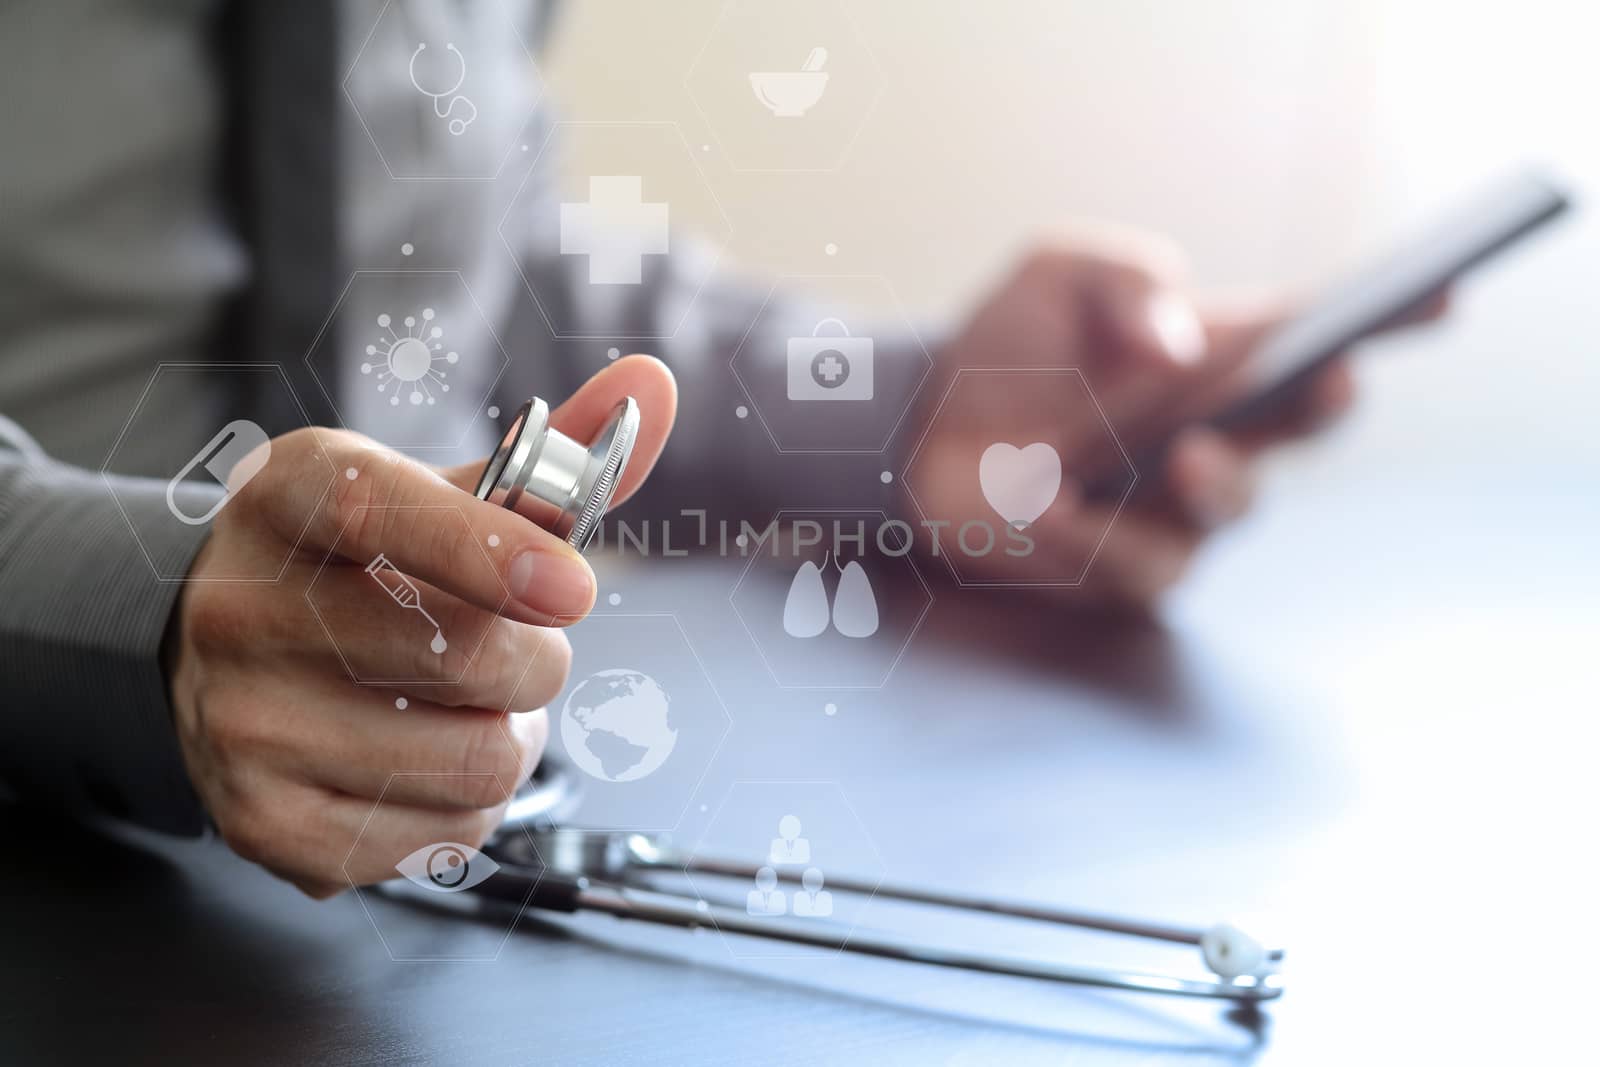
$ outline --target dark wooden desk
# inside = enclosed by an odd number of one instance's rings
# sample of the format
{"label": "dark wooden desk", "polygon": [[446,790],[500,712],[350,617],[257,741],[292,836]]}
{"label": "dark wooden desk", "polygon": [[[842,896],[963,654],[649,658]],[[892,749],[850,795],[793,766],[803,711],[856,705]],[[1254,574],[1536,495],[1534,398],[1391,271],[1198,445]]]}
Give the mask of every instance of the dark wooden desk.
{"label": "dark wooden desk", "polygon": [[[1227,538],[1157,626],[1077,624],[1024,615],[1011,594],[957,595],[944,573],[927,573],[938,602],[890,684],[880,692],[776,691],[725,597],[738,568],[680,560],[602,575],[630,611],[677,609],[738,721],[702,788],[709,810],[737,778],[830,779],[847,793],[892,877],[1018,894],[1194,922],[1263,912],[1290,949],[1289,990],[1259,1038],[1211,1005],[1057,988],[846,957],[825,961],[737,960],[717,935],[525,916],[494,963],[392,963],[353,895],[316,905],[210,843],[142,851],[5,812],[6,877],[0,880],[0,1061],[616,1063],[999,1062],[1551,1062],[1570,1059],[1590,999],[1582,980],[1595,953],[1593,682],[1596,505],[1570,494],[1573,471],[1546,480],[1414,487],[1395,480],[1337,493],[1280,493],[1249,526]],[[373,899],[383,923],[456,952],[493,944],[500,931]],[[1097,939],[1072,946],[1107,962],[1149,962],[1137,948]],[[709,816],[693,806],[679,837],[696,838]]]}

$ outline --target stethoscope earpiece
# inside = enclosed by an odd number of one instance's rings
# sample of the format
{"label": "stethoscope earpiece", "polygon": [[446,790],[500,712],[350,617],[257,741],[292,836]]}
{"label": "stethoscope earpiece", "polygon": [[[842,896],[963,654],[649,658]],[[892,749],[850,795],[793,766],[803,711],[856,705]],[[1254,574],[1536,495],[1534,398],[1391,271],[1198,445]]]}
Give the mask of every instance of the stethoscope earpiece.
{"label": "stethoscope earpiece", "polygon": [[1203,958],[1208,968],[1219,977],[1231,980],[1243,977],[1260,978],[1276,969],[1264,945],[1235,926],[1228,923],[1218,923],[1201,933],[1200,946]]}

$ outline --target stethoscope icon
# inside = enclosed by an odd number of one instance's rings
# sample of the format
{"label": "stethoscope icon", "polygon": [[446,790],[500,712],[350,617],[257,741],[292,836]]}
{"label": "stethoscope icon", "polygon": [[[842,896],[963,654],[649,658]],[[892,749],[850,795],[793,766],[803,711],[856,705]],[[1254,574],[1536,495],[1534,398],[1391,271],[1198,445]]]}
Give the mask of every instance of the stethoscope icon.
{"label": "stethoscope icon", "polygon": [[[416,60],[427,48],[426,43],[420,43],[409,61],[409,75],[415,90],[432,100],[434,112],[438,118],[448,120],[447,127],[453,136],[461,136],[478,116],[478,110],[470,98],[458,92],[465,80],[467,73],[467,66],[464,56],[452,43],[446,43],[446,49],[456,57],[458,68],[458,76],[453,85],[442,91],[436,92],[424,87],[420,82],[416,73]],[[465,118],[452,117],[458,104],[464,107]]]}

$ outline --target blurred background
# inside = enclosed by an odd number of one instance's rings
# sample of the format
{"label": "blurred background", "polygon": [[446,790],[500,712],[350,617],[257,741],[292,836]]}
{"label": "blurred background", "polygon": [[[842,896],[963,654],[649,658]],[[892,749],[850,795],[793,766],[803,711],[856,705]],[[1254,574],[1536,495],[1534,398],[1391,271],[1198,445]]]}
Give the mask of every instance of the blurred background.
{"label": "blurred background", "polygon": [[[1211,546],[1165,613],[1189,661],[1240,674],[1272,694],[1273,718],[1307,744],[1331,744],[1338,817],[1299,816],[1296,847],[1274,842],[1276,878],[1253,901],[1284,919],[1296,949],[1298,1003],[1329,1025],[1280,1029],[1283,1062],[1337,1061],[1382,1034],[1390,1055],[1449,1046],[1478,1055],[1525,1055],[1541,1037],[1555,1053],[1584,1007],[1571,970],[1600,946],[1573,926],[1598,890],[1583,841],[1596,801],[1590,762],[1600,692],[1583,664],[1592,654],[1600,536],[1600,336],[1591,307],[1600,263],[1600,139],[1594,131],[1600,10],[1560,0],[1475,5],[1429,0],[1006,0],[1000,3],[849,4],[850,15],[883,73],[882,91],[838,169],[818,174],[738,170],[685,77],[714,28],[754,54],[768,47],[760,26],[718,21],[719,0],[654,5],[588,0],[569,9],[544,73],[551,91],[571,118],[677,121],[733,222],[732,257],[755,273],[882,273],[912,313],[943,322],[960,316],[1030,238],[1064,220],[1094,216],[1166,232],[1188,249],[1201,288],[1312,288],[1361,263],[1488,178],[1529,161],[1566,177],[1581,210],[1467,284],[1443,327],[1383,342],[1358,364],[1363,403],[1334,434],[1271,462],[1257,513]],[[1122,768],[1107,767],[1096,798],[1153,824],[1181,823],[1162,807],[1205,795],[1202,779],[1152,797],[1148,782],[1116,786]],[[1485,924],[1509,923],[1518,972],[1490,996],[1475,945]],[[1247,878],[1215,844],[1196,845],[1236,901]],[[1405,1000],[1376,1006],[1361,991],[1398,974]],[[1304,801],[1293,793],[1261,798],[1264,812]],[[1159,910],[1174,890],[1163,882],[1145,903]],[[1252,817],[1232,808],[1232,828],[1242,832]]]}
{"label": "blurred background", "polygon": [[[1600,81],[1592,63],[1600,12],[1562,0],[1469,6],[1435,0],[1132,0],[1006,0],[1000,3],[849,4],[850,17],[883,73],[881,97],[864,103],[865,125],[836,170],[822,174],[736,172],[691,90],[690,68],[713,32],[756,56],[770,49],[762,22],[718,18],[722,0],[686,0],[668,5],[589,0],[567,7],[543,74],[562,111],[571,119],[677,121],[692,146],[734,226],[730,246],[735,260],[758,273],[882,273],[912,312],[941,321],[959,316],[1028,240],[1055,224],[1081,217],[1115,220],[1169,234],[1190,252],[1197,284],[1208,288],[1313,287],[1397,239],[1482,180],[1527,160],[1554,166],[1582,195],[1600,176],[1600,147],[1591,115]],[[1509,432],[1567,462],[1595,461],[1600,442],[1585,426],[1600,380],[1585,298],[1600,250],[1600,225],[1585,211],[1469,289],[1447,329],[1403,342],[1408,358],[1363,363],[1368,405],[1336,445],[1299,459],[1297,477],[1336,480],[1372,475],[1373,462],[1403,449],[1407,477],[1493,470]]]}

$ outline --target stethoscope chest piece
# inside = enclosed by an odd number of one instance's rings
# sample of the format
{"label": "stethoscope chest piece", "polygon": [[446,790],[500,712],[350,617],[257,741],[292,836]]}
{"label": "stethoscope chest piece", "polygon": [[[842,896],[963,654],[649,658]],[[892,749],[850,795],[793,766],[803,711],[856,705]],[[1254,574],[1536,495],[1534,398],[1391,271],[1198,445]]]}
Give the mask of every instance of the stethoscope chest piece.
{"label": "stethoscope chest piece", "polygon": [[640,419],[638,404],[630,397],[619,403],[592,442],[585,446],[550,427],[548,404],[534,396],[520,408],[479,478],[476,495],[524,515],[562,537],[581,553],[592,537],[613,496],[637,438]]}

